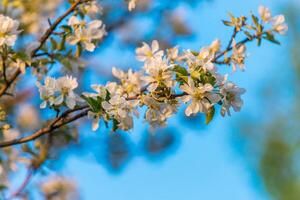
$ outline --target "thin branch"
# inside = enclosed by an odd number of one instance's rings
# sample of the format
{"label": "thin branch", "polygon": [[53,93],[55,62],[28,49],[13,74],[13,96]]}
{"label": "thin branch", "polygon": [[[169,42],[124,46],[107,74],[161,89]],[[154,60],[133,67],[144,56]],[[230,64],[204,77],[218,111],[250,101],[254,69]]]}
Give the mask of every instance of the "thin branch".
{"label": "thin branch", "polygon": [[[36,139],[46,134],[50,133],[59,128],[65,125],[83,117],[87,115],[88,111],[89,111],[88,106],[85,105],[77,108],[68,110],[63,113],[58,117],[55,118],[49,125],[45,127],[40,129],[32,134],[18,139],[14,139],[9,141],[5,141],[1,143],[0,144],[0,148],[2,148],[24,143],[35,140]],[[75,112],[82,110],[82,111],[75,115],[69,117],[69,115]]]}
{"label": "thin branch", "polygon": [[26,176],[24,180],[18,189],[14,192],[12,194],[9,198],[7,198],[8,200],[16,198],[20,196],[26,187],[29,183],[33,176],[35,171],[31,166],[29,166],[27,172]]}
{"label": "thin branch", "polygon": [[56,19],[54,23],[51,24],[51,25],[45,33],[39,40],[40,44],[38,47],[31,52],[31,56],[34,57],[37,52],[44,44],[57,27],[63,20],[77,8],[77,6],[81,4],[82,3],[90,1],[88,0],[78,0],[61,16],[57,19]]}
{"label": "thin branch", "polygon": [[[7,147],[32,141],[46,134],[50,133],[59,128],[74,121],[78,119],[86,116],[89,110],[90,110],[88,105],[83,106],[72,109],[66,111],[59,116],[54,119],[47,127],[39,129],[39,130],[28,136],[23,137],[18,139],[14,139],[9,141],[5,141],[1,143],[0,144],[0,148],[2,148]],[[173,98],[180,97],[186,95],[186,93],[181,93],[179,94],[174,94],[170,96]],[[137,99],[141,96],[139,95],[135,96],[126,98],[126,100],[133,100]],[[67,117],[74,112],[82,110],[84,110],[83,111],[71,117]],[[146,87],[141,90],[141,94],[142,93],[146,90]]]}
{"label": "thin branch", "polygon": [[236,28],[236,26],[233,31],[233,33],[229,42],[229,44],[228,44],[226,49],[229,49],[231,46],[238,32]]}
{"label": "thin branch", "polygon": [[[230,44],[230,47],[225,49],[225,50],[221,52],[217,55],[215,57],[212,61],[214,63],[216,63],[221,62],[223,65],[222,61],[218,61],[218,59],[225,55],[226,53],[230,52],[233,48]],[[236,44],[237,46],[240,45],[245,44],[250,41],[251,41],[259,36],[255,35],[251,38],[246,38],[242,40]]]}

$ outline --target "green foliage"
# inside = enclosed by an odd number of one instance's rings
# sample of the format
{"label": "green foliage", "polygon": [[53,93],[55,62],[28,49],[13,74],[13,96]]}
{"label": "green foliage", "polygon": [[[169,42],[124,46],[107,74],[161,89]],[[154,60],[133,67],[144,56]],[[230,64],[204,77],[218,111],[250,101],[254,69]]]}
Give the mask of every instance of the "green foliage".
{"label": "green foliage", "polygon": [[188,82],[188,78],[189,74],[187,70],[185,70],[187,69],[178,65],[175,65],[173,68],[173,70],[176,74],[176,81],[181,85]]}
{"label": "green foliage", "polygon": [[212,106],[206,114],[205,124],[209,124],[212,120],[215,114],[215,108],[213,105],[213,108]]}

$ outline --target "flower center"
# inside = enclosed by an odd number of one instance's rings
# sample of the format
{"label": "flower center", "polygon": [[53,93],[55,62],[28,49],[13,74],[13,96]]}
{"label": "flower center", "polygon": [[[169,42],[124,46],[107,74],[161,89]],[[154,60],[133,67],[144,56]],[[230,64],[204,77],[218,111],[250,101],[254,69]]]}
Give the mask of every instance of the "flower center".
{"label": "flower center", "polygon": [[62,87],[62,93],[64,94],[68,94],[69,90],[69,88],[67,87]]}

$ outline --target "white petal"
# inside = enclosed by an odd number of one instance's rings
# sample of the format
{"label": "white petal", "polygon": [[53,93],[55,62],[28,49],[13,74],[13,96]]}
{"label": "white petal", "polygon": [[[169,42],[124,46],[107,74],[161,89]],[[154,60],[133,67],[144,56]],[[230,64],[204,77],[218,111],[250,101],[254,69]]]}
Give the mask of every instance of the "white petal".
{"label": "white petal", "polygon": [[40,105],[41,110],[42,109],[46,108],[47,104],[46,100],[45,102],[44,100]]}
{"label": "white petal", "polygon": [[99,117],[98,117],[94,118],[94,119],[92,123],[92,130],[95,131],[99,128]]}
{"label": "white petal", "polygon": [[159,50],[159,44],[157,40],[153,40],[152,42],[151,49],[152,47],[152,52],[155,52]]}
{"label": "white petal", "polygon": [[59,95],[56,99],[55,97],[54,103],[55,105],[59,105],[63,103],[64,99],[63,95]]}
{"label": "white petal", "polygon": [[88,51],[93,52],[95,48],[95,45],[91,42],[84,42],[83,44],[85,49]]}
{"label": "white petal", "polygon": [[73,109],[75,107],[76,103],[75,98],[73,98],[69,96],[67,96],[66,99],[66,105],[71,109]]}

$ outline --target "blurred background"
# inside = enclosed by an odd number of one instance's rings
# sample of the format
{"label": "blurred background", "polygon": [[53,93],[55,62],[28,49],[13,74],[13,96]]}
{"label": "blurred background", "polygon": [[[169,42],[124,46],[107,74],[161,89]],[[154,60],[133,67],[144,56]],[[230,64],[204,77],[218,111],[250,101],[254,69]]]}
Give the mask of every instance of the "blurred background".
{"label": "blurred background", "polygon": [[[128,13],[124,4],[120,6],[120,1],[103,1],[104,11],[103,19],[110,31],[108,36],[94,53],[83,55],[88,67],[81,72],[81,90],[88,90],[91,83],[104,83],[112,78],[111,67],[116,66],[125,69],[130,68],[139,69],[142,64],[135,61],[134,49],[144,41],[148,42],[157,39],[165,47],[177,45],[184,49],[198,50],[218,37],[225,45],[232,34],[230,28],[224,26],[221,20],[228,18],[227,12],[237,15],[247,15],[251,12],[256,13],[259,5],[268,6],[274,15],[285,13],[289,29],[287,36],[279,38],[282,45],[275,45],[264,41],[261,47],[257,47],[255,42],[248,45],[249,57],[246,62],[246,71],[230,75],[231,80],[248,91],[243,97],[245,104],[240,113],[234,113],[232,117],[222,117],[217,115],[209,125],[205,125],[205,118],[201,116],[188,119],[184,117],[183,109],[169,121],[168,126],[153,133],[149,133],[149,127],[138,118],[134,130],[128,133],[122,132],[112,133],[103,126],[96,132],[91,131],[91,122],[87,121],[79,126],[78,132],[72,132],[71,137],[76,136],[76,141],[66,148],[57,148],[53,153],[53,158],[43,169],[46,174],[59,174],[70,178],[76,182],[81,199],[94,200],[102,199],[109,200],[119,200],[123,199],[138,200],[226,199],[235,200],[269,199],[296,200],[300,199],[300,70],[300,0],[170,0],[156,1],[148,8],[147,3],[138,5],[136,12]],[[23,87],[35,84],[25,79]],[[46,118],[52,115],[47,112],[39,114]],[[114,15],[106,15],[105,9],[113,11]],[[22,173],[16,181],[16,186],[21,181]],[[40,101],[28,99],[38,105]],[[43,175],[39,175],[34,178],[39,179]],[[55,69],[49,73],[56,74]],[[33,88],[32,93],[38,92]]]}

